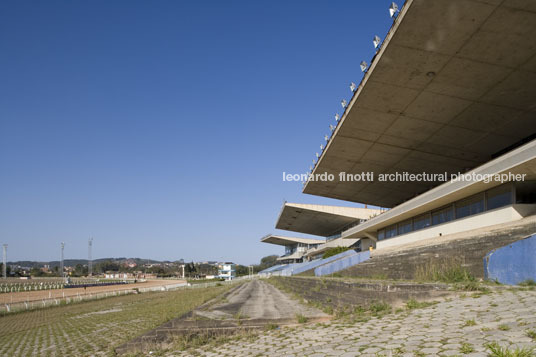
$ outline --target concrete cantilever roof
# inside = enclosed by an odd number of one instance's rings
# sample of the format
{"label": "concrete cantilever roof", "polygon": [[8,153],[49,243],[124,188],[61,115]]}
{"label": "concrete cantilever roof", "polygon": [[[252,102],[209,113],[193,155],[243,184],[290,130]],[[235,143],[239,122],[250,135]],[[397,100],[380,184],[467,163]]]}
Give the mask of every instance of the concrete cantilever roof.
{"label": "concrete cantilever roof", "polygon": [[313,174],[332,173],[337,177],[333,182],[309,181],[304,188],[305,193],[386,207],[393,207],[439,184],[431,182],[339,182],[337,178],[340,171],[353,174],[370,171],[377,174],[400,172],[421,173],[464,172],[486,162],[503,150],[536,133],[536,8],[536,2],[532,0],[407,0],[398,17],[355,94],[314,170]]}
{"label": "concrete cantilever roof", "polygon": [[368,219],[381,212],[376,209],[372,209],[353,207],[332,206],[307,204],[289,203],[284,203],[275,228],[285,230],[326,237],[338,233],[345,227],[361,219]]}
{"label": "concrete cantilever roof", "polygon": [[299,243],[308,244],[320,244],[326,242],[323,240],[305,238],[291,237],[276,235],[268,235],[262,238],[260,242],[286,246]]}

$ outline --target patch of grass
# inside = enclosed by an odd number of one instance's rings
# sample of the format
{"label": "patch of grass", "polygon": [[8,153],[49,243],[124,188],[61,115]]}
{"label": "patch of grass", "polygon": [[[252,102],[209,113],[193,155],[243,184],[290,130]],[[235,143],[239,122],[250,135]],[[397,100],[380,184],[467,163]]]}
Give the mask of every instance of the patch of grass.
{"label": "patch of grass", "polygon": [[505,347],[501,347],[498,343],[494,342],[495,343],[490,343],[486,345],[486,346],[489,351],[489,356],[494,357],[533,357],[536,355],[533,348],[518,348],[511,350]]}
{"label": "patch of grass", "polygon": [[415,357],[424,357],[427,355],[423,352],[419,351],[415,351],[414,354]]}
{"label": "patch of grass", "polygon": [[436,301],[428,302],[420,302],[412,298],[406,302],[406,308],[409,310],[423,308],[431,306],[437,304],[437,302]]}
{"label": "patch of grass", "polygon": [[277,324],[269,323],[270,324],[266,324],[264,328],[267,331],[275,330],[279,328],[279,326]]}
{"label": "patch of grass", "polygon": [[461,354],[468,354],[474,352],[474,346],[468,343],[462,343],[462,344],[459,350]]}
{"label": "patch of grass", "polygon": [[296,318],[298,322],[298,323],[302,324],[307,322],[308,320],[309,319],[305,316],[301,314],[296,314]]}
{"label": "patch of grass", "polygon": [[526,335],[534,340],[536,340],[536,331],[534,330],[527,330],[526,333]]}
{"label": "patch of grass", "polygon": [[509,331],[511,329],[508,325],[504,324],[502,324],[498,326],[498,329],[502,331]]}
{"label": "patch of grass", "polygon": [[442,259],[431,260],[422,265],[417,267],[415,275],[416,280],[421,281],[435,281],[449,283],[458,283],[462,282],[475,281],[475,279],[462,265],[463,261],[458,258],[451,257]]}
{"label": "patch of grass", "polygon": [[[41,345],[37,355],[68,355],[72,356],[87,355],[105,355],[111,353],[113,348],[127,341],[176,317],[183,315],[205,302],[213,299],[229,290],[231,286],[215,287],[135,294],[107,298],[101,300],[81,302],[73,305],[63,305],[0,317],[0,355],[5,356],[16,355],[15,351],[26,346],[32,347]],[[41,336],[32,339],[27,336]],[[108,330],[112,333],[102,333]],[[91,341],[90,345],[85,341]]]}
{"label": "patch of grass", "polygon": [[464,327],[475,326],[476,324],[475,320],[473,319],[469,319],[471,320],[466,320],[463,326]]}
{"label": "patch of grass", "polygon": [[535,281],[532,279],[528,279],[524,281],[523,281],[517,285],[522,286],[528,287],[526,286],[536,287],[536,281]]}
{"label": "patch of grass", "polygon": [[329,249],[323,254],[322,259],[323,259],[339,254],[344,252],[350,249],[351,248],[346,247],[342,247],[338,246],[340,247],[334,247]]}
{"label": "patch of grass", "polygon": [[391,312],[392,310],[392,306],[384,302],[377,302],[370,305],[369,308],[373,316],[380,316],[380,317]]}

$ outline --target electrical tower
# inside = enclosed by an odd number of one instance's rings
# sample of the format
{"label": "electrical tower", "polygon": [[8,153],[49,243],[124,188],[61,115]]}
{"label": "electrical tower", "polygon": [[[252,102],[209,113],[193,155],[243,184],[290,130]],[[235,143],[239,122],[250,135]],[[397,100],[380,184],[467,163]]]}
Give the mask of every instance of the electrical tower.
{"label": "electrical tower", "polygon": [[91,236],[88,241],[88,276],[91,277],[92,275],[92,245],[93,239]]}
{"label": "electrical tower", "polygon": [[7,277],[7,249],[8,245],[7,244],[3,244],[3,260],[2,275],[5,280]]}
{"label": "electrical tower", "polygon": [[63,242],[61,242],[61,252],[60,269],[60,275],[63,279],[64,275],[64,251],[65,243]]}

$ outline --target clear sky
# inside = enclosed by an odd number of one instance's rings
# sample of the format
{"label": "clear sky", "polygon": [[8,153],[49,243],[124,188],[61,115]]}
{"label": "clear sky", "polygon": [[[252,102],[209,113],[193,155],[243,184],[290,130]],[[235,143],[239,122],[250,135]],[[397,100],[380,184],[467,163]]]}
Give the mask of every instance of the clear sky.
{"label": "clear sky", "polygon": [[374,53],[373,35],[385,36],[392,22],[387,11],[391,0],[358,1],[1,1],[0,12],[0,243],[9,243],[8,260],[59,260],[61,240],[66,242],[65,258],[87,258],[87,239],[94,236],[93,257],[139,257],[157,259],[229,260],[244,264],[257,263],[262,256],[283,253],[283,248],[258,242],[263,235],[272,232],[283,200],[307,203],[348,204],[301,193],[301,183],[282,182],[282,172],[306,173],[340,107],[341,98],[350,99],[349,83],[361,80],[360,60],[370,61]]}

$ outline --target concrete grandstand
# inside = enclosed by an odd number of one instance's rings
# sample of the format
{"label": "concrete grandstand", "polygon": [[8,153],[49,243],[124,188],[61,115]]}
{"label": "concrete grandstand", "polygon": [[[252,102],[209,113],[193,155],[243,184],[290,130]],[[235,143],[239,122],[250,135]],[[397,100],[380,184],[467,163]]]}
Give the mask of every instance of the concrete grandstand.
{"label": "concrete grandstand", "polygon": [[[275,228],[325,237],[325,243],[307,249],[301,257],[302,261],[314,260],[332,246],[352,247],[357,251],[397,251],[411,245],[430,244],[430,239],[465,233],[464,237],[470,237],[472,231],[492,230],[515,221],[535,223],[530,219],[536,212],[536,67],[536,5],[535,1],[409,0],[404,4],[370,65],[311,173],[313,177],[332,174],[333,180],[307,180],[303,193],[383,208],[373,209],[284,203]],[[365,172],[375,180],[363,180]]]}

